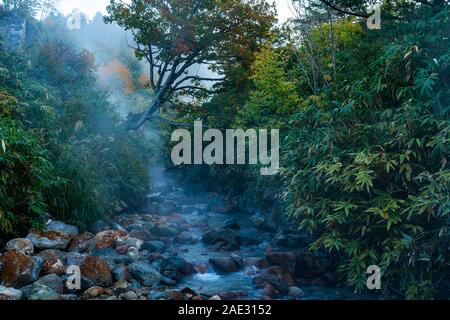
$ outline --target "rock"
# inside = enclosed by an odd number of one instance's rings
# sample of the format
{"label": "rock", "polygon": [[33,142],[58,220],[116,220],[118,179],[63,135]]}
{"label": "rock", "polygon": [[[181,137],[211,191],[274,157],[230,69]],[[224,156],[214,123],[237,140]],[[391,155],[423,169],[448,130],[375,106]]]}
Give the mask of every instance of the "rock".
{"label": "rock", "polygon": [[167,247],[167,246],[164,242],[155,240],[151,240],[153,241],[147,241],[142,245],[142,249],[144,250],[148,250],[150,252],[157,252],[161,253],[165,251]]}
{"label": "rock", "polygon": [[98,286],[107,287],[113,284],[113,279],[111,271],[109,266],[102,258],[92,256],[88,256],[82,263],[80,267],[82,278],[89,286]]}
{"label": "rock", "polygon": [[75,294],[61,294],[59,297],[60,300],[69,301],[74,301],[79,299],[79,297]]}
{"label": "rock", "polygon": [[139,261],[129,265],[129,270],[133,277],[144,285],[149,287],[157,285],[161,281],[162,277],[160,273],[148,263],[144,261]]}
{"label": "rock", "polygon": [[121,230],[106,230],[108,231],[103,231],[95,235],[94,242],[94,244],[95,248],[100,249],[115,247],[116,241],[117,241],[121,238],[123,238],[127,237],[127,233],[125,231]]}
{"label": "rock", "polygon": [[34,229],[26,236],[33,244],[35,248],[42,249],[62,249],[62,250],[66,249],[70,242],[71,238],[70,234],[63,233],[56,231],[42,231]]}
{"label": "rock", "polygon": [[209,271],[209,267],[208,264],[204,263],[196,263],[194,266],[194,270],[198,273],[203,274],[207,273]]}
{"label": "rock", "polygon": [[66,269],[65,263],[66,257],[66,253],[59,250],[53,249],[48,249],[39,253],[38,256],[43,259],[43,268],[42,266],[41,274],[45,275],[55,273],[59,275],[65,273]]}
{"label": "rock", "polygon": [[173,202],[166,202],[159,204],[159,207],[157,213],[164,216],[170,215],[177,212],[179,212],[182,210]]}
{"label": "rock", "polygon": [[94,286],[89,288],[83,293],[83,298],[88,299],[94,299],[103,294],[104,294],[105,290],[104,288],[98,286]]}
{"label": "rock", "polygon": [[133,230],[129,232],[129,236],[135,238],[142,240],[143,242],[153,239],[154,237],[150,232],[143,230]]}
{"label": "rock", "polygon": [[77,252],[67,252],[65,256],[65,262],[67,266],[80,266],[84,260],[87,256],[88,255]]}
{"label": "rock", "polygon": [[257,214],[252,215],[251,220],[255,226],[257,228],[261,230],[276,231],[275,224],[270,214],[263,214],[259,212],[255,213]]}
{"label": "rock", "polygon": [[22,291],[17,289],[4,287],[5,286],[0,286],[0,300],[20,300],[22,297]]}
{"label": "rock", "polygon": [[139,300],[139,298],[137,294],[133,291],[129,291],[125,292],[123,296],[125,300]]}
{"label": "rock", "polygon": [[213,301],[216,300],[222,300],[220,296],[219,295],[216,295],[212,296],[209,300]]}
{"label": "rock", "polygon": [[337,273],[335,272],[327,272],[326,274],[321,277],[321,279],[325,284],[327,286],[332,286],[338,283],[339,279],[339,277]]}
{"label": "rock", "polygon": [[106,230],[110,230],[111,229],[111,225],[107,222],[103,220],[99,220],[92,223],[88,226],[88,231],[89,231],[94,234],[96,234]]}
{"label": "rock", "polygon": [[273,266],[278,266],[282,267],[292,273],[295,271],[296,263],[296,256],[294,253],[290,252],[268,252],[270,253],[266,253],[266,258],[270,265]]}
{"label": "rock", "polygon": [[193,238],[191,234],[188,232],[185,231],[180,234],[181,235],[176,236],[174,240],[178,243],[185,244],[192,244],[197,242],[197,240]]}
{"label": "rock", "polygon": [[178,282],[183,276],[191,274],[193,271],[193,266],[181,257],[171,257],[161,260],[159,263],[159,270],[162,275]]}
{"label": "rock", "polygon": [[244,260],[242,256],[238,254],[234,253],[231,253],[231,257],[239,268],[244,268],[245,266]]}
{"label": "rock", "polygon": [[175,236],[179,234],[179,231],[174,228],[169,226],[165,224],[155,224],[150,230],[151,233],[156,236],[161,237],[171,237]]}
{"label": "rock", "polygon": [[79,231],[77,227],[70,225],[67,224],[63,222],[55,220],[49,220],[46,225],[45,227],[45,231],[50,231],[57,232],[69,235],[72,238],[78,235]]}
{"label": "rock", "polygon": [[115,246],[118,247],[120,247],[118,246],[130,248],[132,247],[136,249],[136,250],[140,250],[144,242],[142,240],[127,236],[129,237],[118,237],[115,241]]}
{"label": "rock", "polygon": [[43,260],[38,257],[30,257],[18,251],[7,251],[4,255],[0,257],[0,263],[3,267],[0,273],[0,285],[8,287],[20,288],[36,280],[38,277],[43,265]]}
{"label": "rock", "polygon": [[39,283],[34,283],[31,287],[30,291],[28,295],[28,300],[58,300],[60,299],[59,294],[47,286]]}
{"label": "rock", "polygon": [[9,251],[13,250],[18,251],[28,256],[32,256],[34,252],[34,248],[33,244],[29,239],[23,238],[19,238],[11,240],[6,244],[6,250]]}
{"label": "rock", "polygon": [[300,275],[307,273],[311,274],[311,276],[319,277],[331,271],[332,269],[329,256],[325,253],[319,251],[315,252],[311,252],[308,250],[303,248],[297,251],[296,267],[295,274]]}
{"label": "rock", "polygon": [[223,223],[223,228],[227,229],[231,229],[235,230],[240,229],[240,227],[239,223],[238,223],[236,218],[232,218],[227,220]]}
{"label": "rock", "polygon": [[291,286],[295,284],[291,274],[281,267],[277,266],[274,266],[267,269],[263,274],[259,275],[253,279],[253,282],[257,287],[262,288],[267,284],[272,285],[279,293],[286,294]]}
{"label": "rock", "polygon": [[216,271],[224,273],[236,272],[240,269],[239,265],[235,262],[233,258],[229,257],[218,257],[216,258],[210,258],[209,261]]}
{"label": "rock", "polygon": [[267,297],[272,298],[279,296],[280,293],[270,284],[266,284],[263,289],[264,293]]}
{"label": "rock", "polygon": [[244,290],[240,290],[242,291],[228,291],[222,292],[218,294],[222,301],[223,300],[238,300],[248,296],[248,291]]}
{"label": "rock", "polygon": [[44,262],[43,267],[40,273],[46,275],[51,274],[63,275],[66,271],[66,267],[62,261],[54,256]]}
{"label": "rock", "polygon": [[304,291],[299,288],[295,286],[292,286],[288,288],[288,295],[291,297],[297,298],[298,297],[304,296]]}
{"label": "rock", "polygon": [[83,253],[89,251],[89,248],[92,247],[93,240],[95,236],[91,233],[90,232],[86,232],[86,233],[81,234],[74,237],[70,243],[69,248],[68,246],[68,251],[75,251],[81,253]]}
{"label": "rock", "polygon": [[64,289],[64,281],[58,275],[54,274],[49,274],[37,280],[35,283],[40,284],[46,286],[50,288],[57,293],[62,293]]}
{"label": "rock", "polygon": [[202,239],[204,243],[213,245],[220,244],[220,246],[226,250],[232,250],[239,249],[240,246],[239,241],[239,236],[237,232],[231,229],[210,229],[203,234]]}
{"label": "rock", "polygon": [[121,281],[124,282],[131,280],[131,274],[127,266],[117,266],[113,271],[113,275],[115,280],[119,282]]}

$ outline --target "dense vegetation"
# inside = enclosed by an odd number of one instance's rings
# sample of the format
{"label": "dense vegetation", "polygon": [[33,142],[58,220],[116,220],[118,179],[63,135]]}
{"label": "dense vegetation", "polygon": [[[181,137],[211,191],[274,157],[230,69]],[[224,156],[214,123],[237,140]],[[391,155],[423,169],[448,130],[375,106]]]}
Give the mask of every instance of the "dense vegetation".
{"label": "dense vegetation", "polygon": [[41,215],[47,211],[55,217],[84,227],[89,222],[126,207],[135,208],[142,205],[149,187],[148,166],[146,158],[146,145],[142,142],[142,134],[128,132],[120,128],[120,122],[108,100],[108,93],[97,84],[94,56],[88,52],[75,49],[63,39],[55,39],[54,34],[48,34],[49,27],[27,17],[39,30],[39,38],[33,43],[28,43],[29,48],[20,54],[6,49],[0,40],[0,157],[0,235],[4,237],[11,233],[20,234],[32,224],[39,225]]}

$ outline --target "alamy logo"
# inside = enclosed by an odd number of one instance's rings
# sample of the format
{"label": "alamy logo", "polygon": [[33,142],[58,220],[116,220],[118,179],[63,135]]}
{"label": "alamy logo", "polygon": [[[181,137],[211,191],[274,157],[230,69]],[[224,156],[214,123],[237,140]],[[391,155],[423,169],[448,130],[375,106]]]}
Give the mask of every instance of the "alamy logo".
{"label": "alamy logo", "polygon": [[371,290],[380,290],[381,288],[381,270],[379,266],[375,265],[372,265],[367,268],[367,274],[369,274],[369,276],[366,283],[368,289]]}
{"label": "alamy logo", "polygon": [[79,267],[77,266],[69,266],[66,271],[66,275],[70,275],[66,281],[66,285],[69,290],[80,290],[81,288],[81,271]]}
{"label": "alamy logo", "polygon": [[381,9],[378,5],[371,10],[372,14],[368,17],[367,22],[367,28],[371,30],[377,30],[381,29]]}
{"label": "alamy logo", "polygon": [[[172,161],[175,165],[186,164],[205,164],[210,165],[215,164],[220,165],[224,164],[231,165],[236,164],[241,165],[246,164],[267,166],[260,169],[260,175],[275,175],[279,169],[279,129],[274,129],[270,130],[270,145],[268,139],[268,129],[262,129],[259,130],[249,129],[245,131],[241,129],[226,129],[224,138],[222,131],[215,129],[209,129],[203,132],[203,126],[201,121],[194,121],[194,141],[192,141],[190,132],[185,129],[177,129],[172,133],[171,142],[179,142],[172,150],[171,156]],[[204,142],[210,143],[204,148]],[[192,145],[194,151],[192,154]]]}
{"label": "alamy logo", "polygon": [[66,22],[68,30],[79,30],[81,29],[82,13],[81,13],[77,11],[73,13],[67,18],[67,22]]}

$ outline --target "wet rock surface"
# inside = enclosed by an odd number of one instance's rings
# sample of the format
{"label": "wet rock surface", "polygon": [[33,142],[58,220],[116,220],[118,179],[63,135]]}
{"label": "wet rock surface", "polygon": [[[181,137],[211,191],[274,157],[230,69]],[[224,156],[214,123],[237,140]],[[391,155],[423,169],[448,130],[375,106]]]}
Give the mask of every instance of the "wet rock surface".
{"label": "wet rock surface", "polygon": [[[242,213],[238,208],[236,199],[229,199],[194,186],[184,189],[178,187],[178,183],[158,173],[161,181],[154,186],[154,194],[149,195],[148,204],[139,212],[131,212],[118,214],[108,221],[98,221],[89,226],[86,232],[68,224],[50,219],[42,230],[31,230],[27,237],[10,240],[0,256],[0,300],[63,300],[86,299],[106,300],[189,299],[195,300],[258,299],[343,299],[358,298],[347,290],[333,287],[337,282],[337,275],[331,270],[329,260],[325,255],[310,252],[306,249],[308,242],[307,235],[289,228],[276,232],[268,226],[268,220],[264,215],[252,212]],[[73,271],[80,270],[80,288],[72,288],[68,284]]]}

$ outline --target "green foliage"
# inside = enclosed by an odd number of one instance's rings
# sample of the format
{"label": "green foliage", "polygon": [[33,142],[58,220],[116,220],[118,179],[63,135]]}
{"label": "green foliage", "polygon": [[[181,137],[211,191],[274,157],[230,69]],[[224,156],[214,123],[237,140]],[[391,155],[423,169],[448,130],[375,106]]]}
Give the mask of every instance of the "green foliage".
{"label": "green foliage", "polygon": [[288,205],[289,216],[299,221],[300,227],[318,235],[312,249],[323,249],[341,254],[345,258],[340,269],[349,284],[359,290],[365,289],[365,269],[374,263],[381,267],[385,289],[395,289],[404,293],[407,298],[432,298],[443,284],[442,280],[448,273],[449,218],[450,210],[450,172],[447,165],[450,123],[448,119],[450,88],[447,81],[450,73],[448,33],[449,12],[446,8],[436,14],[424,10],[425,20],[385,27],[383,35],[365,34],[359,41],[379,46],[368,58],[365,51],[353,50],[351,58],[367,65],[351,77],[346,73],[346,79],[324,88],[320,94],[320,104],[310,102],[303,111],[293,115],[285,146],[282,178],[285,183],[284,199]]}
{"label": "green foliage", "polygon": [[2,191],[2,216],[6,217],[0,229],[2,236],[10,232],[18,232],[39,220],[39,215],[46,209],[55,217],[83,227],[88,223],[125,207],[135,209],[145,201],[149,180],[147,169],[148,164],[145,154],[148,148],[142,143],[143,137],[140,133],[131,134],[120,128],[120,123],[108,99],[108,93],[98,88],[93,55],[86,51],[77,51],[61,40],[48,40],[19,56],[12,54],[0,46],[0,118],[8,136],[4,138],[7,152],[13,152],[6,160],[9,166],[2,167]]}
{"label": "green foliage", "polygon": [[45,196],[43,192],[53,181],[54,169],[49,161],[47,152],[42,146],[39,140],[32,132],[28,132],[16,121],[11,119],[0,117],[0,233],[20,232],[25,227],[31,224],[40,224],[40,216],[46,209]]}

